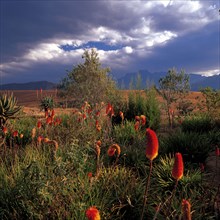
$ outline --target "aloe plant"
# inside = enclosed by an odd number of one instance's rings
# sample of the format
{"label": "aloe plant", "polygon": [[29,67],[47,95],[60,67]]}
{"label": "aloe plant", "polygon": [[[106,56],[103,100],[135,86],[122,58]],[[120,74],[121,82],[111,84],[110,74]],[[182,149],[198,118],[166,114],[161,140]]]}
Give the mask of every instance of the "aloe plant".
{"label": "aloe plant", "polygon": [[54,101],[52,96],[46,96],[42,98],[40,104],[40,108],[46,112],[46,111],[51,110],[54,108]]}
{"label": "aloe plant", "polygon": [[20,111],[21,107],[22,106],[17,106],[17,99],[14,97],[12,93],[10,95],[6,94],[1,94],[0,97],[0,127],[2,128],[8,119],[13,118],[16,113]]}

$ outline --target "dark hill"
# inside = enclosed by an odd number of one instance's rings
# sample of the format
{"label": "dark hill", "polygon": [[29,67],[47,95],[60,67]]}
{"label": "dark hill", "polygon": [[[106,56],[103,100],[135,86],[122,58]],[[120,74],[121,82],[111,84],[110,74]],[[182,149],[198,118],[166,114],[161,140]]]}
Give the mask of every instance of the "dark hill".
{"label": "dark hill", "polygon": [[[141,85],[137,86],[140,87],[143,89],[150,85],[154,85],[158,87],[159,85],[159,79],[163,77],[168,73],[164,72],[156,72],[152,73],[146,70],[142,70],[137,73],[129,73],[122,77],[117,80],[118,87],[122,89],[128,89],[132,88],[131,85],[131,81],[134,89],[137,85],[136,80],[137,82],[137,76],[140,75],[141,79]],[[210,87],[214,89],[220,89],[220,75],[216,75],[207,77],[201,75],[195,74],[189,74],[190,82],[190,86],[192,91],[199,91],[200,88]]]}
{"label": "dark hill", "polygon": [[6,84],[0,85],[0,90],[35,90],[39,89],[48,90],[56,88],[57,85],[54,83],[46,81],[35,81],[37,82],[20,83],[16,83]]}

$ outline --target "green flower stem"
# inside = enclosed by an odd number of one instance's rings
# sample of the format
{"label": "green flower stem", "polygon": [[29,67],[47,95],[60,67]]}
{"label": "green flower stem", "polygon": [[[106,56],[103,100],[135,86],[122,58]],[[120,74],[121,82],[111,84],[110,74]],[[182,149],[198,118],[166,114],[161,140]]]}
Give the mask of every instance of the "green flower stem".
{"label": "green flower stem", "polygon": [[150,178],[152,171],[152,166],[153,168],[152,164],[152,160],[150,160],[150,168],[148,177],[146,183],[145,193],[144,194],[143,207],[140,220],[143,220],[143,218],[145,210],[147,199],[148,194],[148,190],[150,183]]}

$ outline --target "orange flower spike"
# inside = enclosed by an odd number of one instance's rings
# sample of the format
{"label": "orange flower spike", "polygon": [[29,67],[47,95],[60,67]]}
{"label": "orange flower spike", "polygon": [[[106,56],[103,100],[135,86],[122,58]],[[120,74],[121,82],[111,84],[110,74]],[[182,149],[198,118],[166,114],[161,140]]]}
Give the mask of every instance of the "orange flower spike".
{"label": "orange flower spike", "polygon": [[49,138],[43,138],[43,141],[46,143],[50,141]]}
{"label": "orange flower spike", "polygon": [[52,117],[48,117],[46,120],[46,124],[49,125],[53,124],[52,123]]}
{"label": "orange flower spike", "polygon": [[90,178],[92,178],[93,175],[92,172],[90,172],[86,175]]}
{"label": "orange flower spike", "polygon": [[53,108],[51,112],[51,117],[54,117],[55,115],[55,110]]}
{"label": "orange flower spike", "polygon": [[175,156],[174,167],[173,165],[172,174],[173,178],[177,180],[177,181],[181,179],[183,176],[184,167],[182,155],[181,153],[176,153]]}
{"label": "orange flower spike", "polygon": [[116,151],[116,149],[110,147],[108,150],[108,156],[112,157],[115,153]]}
{"label": "orange flower spike", "polygon": [[118,157],[119,157],[119,156],[121,152],[120,146],[118,144],[114,144],[110,146],[108,150],[108,155],[111,156],[112,156],[116,153]]}
{"label": "orange flower spike", "polygon": [[41,121],[38,121],[37,123],[37,127],[39,130],[42,126]]}
{"label": "orange flower spike", "polygon": [[158,154],[159,144],[158,139],[156,134],[152,129],[148,128],[146,130],[147,140],[146,157],[150,160],[152,160],[156,158]]}
{"label": "orange flower spike", "polygon": [[140,124],[140,122],[138,121],[136,121],[134,127],[136,132],[137,131],[138,131]]}
{"label": "orange flower spike", "polygon": [[192,219],[191,216],[191,205],[188,200],[183,199],[182,202],[182,206],[183,220],[191,220]]}
{"label": "orange flower spike", "polygon": [[3,127],[2,130],[4,134],[8,133],[8,131],[7,127]]}
{"label": "orange flower spike", "polygon": [[101,220],[101,219],[98,209],[94,206],[91,207],[86,210],[86,216],[88,219],[89,220]]}
{"label": "orange flower spike", "polygon": [[42,136],[38,136],[37,141],[38,143],[42,143],[41,142],[44,138]]}
{"label": "orange flower spike", "polygon": [[124,115],[122,111],[120,111],[119,114],[120,118],[121,116],[122,122],[124,119]]}
{"label": "orange flower spike", "polygon": [[101,152],[100,146],[96,144],[95,150],[96,150],[97,157],[99,157]]}
{"label": "orange flower spike", "polygon": [[101,140],[99,140],[95,143],[100,147],[101,147]]}
{"label": "orange flower spike", "polygon": [[106,115],[108,115],[111,111],[111,104],[109,102],[106,108]]}
{"label": "orange flower spike", "polygon": [[135,121],[140,121],[140,116],[135,116]]}
{"label": "orange flower spike", "polygon": [[21,133],[20,136],[21,139],[25,136]]}
{"label": "orange flower spike", "polygon": [[13,137],[18,137],[18,131],[16,129],[12,134]]}
{"label": "orange flower spike", "polygon": [[47,119],[49,115],[48,110],[46,110],[45,113],[45,118]]}
{"label": "orange flower spike", "polygon": [[142,126],[144,126],[146,123],[146,116],[145,115],[141,115],[140,118]]}

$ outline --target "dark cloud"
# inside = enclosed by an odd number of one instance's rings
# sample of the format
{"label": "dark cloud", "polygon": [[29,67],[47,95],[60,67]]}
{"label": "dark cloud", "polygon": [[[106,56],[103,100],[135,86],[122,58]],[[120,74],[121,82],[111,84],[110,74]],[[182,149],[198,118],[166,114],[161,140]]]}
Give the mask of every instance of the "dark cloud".
{"label": "dark cloud", "polygon": [[[1,30],[0,37],[0,62],[3,66],[0,70],[5,73],[0,76],[4,82],[28,81],[39,80],[59,81],[64,75],[66,69],[70,69],[76,62],[76,58],[72,54],[68,53],[57,58],[58,54],[54,54],[52,50],[48,52],[54,56],[54,59],[47,58],[42,48],[42,43],[52,43],[59,39],[82,40],[82,45],[77,46],[80,48],[84,45],[88,45],[88,42],[97,42],[98,45],[102,45],[99,38],[103,33],[103,45],[110,43],[108,41],[115,40],[114,51],[118,44],[121,51],[108,55],[108,59],[104,59],[104,65],[110,66],[114,74],[116,75],[141,69],[148,69],[152,71],[157,71],[166,70],[171,67],[183,68],[189,71],[199,71],[219,68],[219,29],[219,17],[217,21],[219,4],[219,0],[206,1],[200,0],[201,8],[193,12],[186,12],[189,7],[181,8],[186,1],[176,1],[176,3],[165,6],[157,4],[159,1],[98,1],[93,0],[89,1],[84,0],[78,1],[27,1],[9,1],[0,1],[1,12],[0,19]],[[168,31],[172,34],[176,34],[176,37],[171,37],[166,41],[153,43],[150,47],[148,43],[158,36],[158,39],[163,38],[163,31]],[[42,59],[34,57],[27,57],[37,51],[42,53]],[[102,32],[92,33],[101,26],[105,28]],[[61,62],[66,56],[70,56],[69,61]],[[127,46],[131,48],[128,50],[122,48]],[[42,50],[37,50],[40,46]]]}

